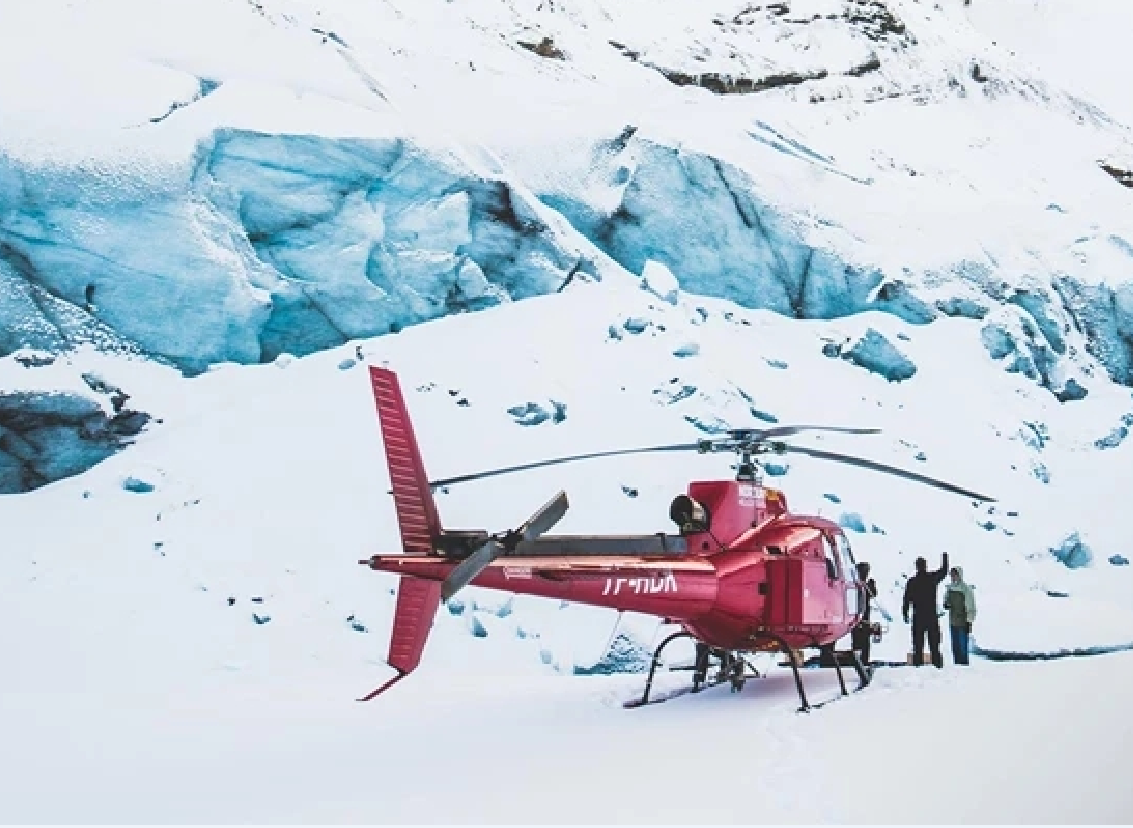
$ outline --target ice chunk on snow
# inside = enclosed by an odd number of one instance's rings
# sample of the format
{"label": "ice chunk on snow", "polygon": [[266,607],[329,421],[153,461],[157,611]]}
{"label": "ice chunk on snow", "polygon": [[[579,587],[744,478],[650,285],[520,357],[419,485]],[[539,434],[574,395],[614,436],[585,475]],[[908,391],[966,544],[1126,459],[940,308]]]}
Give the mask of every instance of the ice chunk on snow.
{"label": "ice chunk on snow", "polygon": [[98,397],[72,392],[46,392],[24,391],[0,394],[0,494],[29,491],[51,482],[75,475],[87,470],[129,444],[150,419],[148,414],[109,405],[116,413],[109,415]]}
{"label": "ice chunk on snow", "polygon": [[1068,568],[1074,569],[1089,566],[1094,556],[1092,549],[1080,539],[1079,533],[1075,532],[1070,535],[1056,548],[1051,550],[1051,554]]}
{"label": "ice chunk on snow", "polygon": [[645,262],[642,272],[641,279],[642,287],[660,299],[673,305],[677,304],[679,296],[679,285],[676,278],[667,266],[662,263],[650,259]]}
{"label": "ice chunk on snow", "polygon": [[916,365],[876,330],[870,328],[851,348],[841,354],[842,358],[879,375],[892,382],[906,380],[912,377],[917,371]]}

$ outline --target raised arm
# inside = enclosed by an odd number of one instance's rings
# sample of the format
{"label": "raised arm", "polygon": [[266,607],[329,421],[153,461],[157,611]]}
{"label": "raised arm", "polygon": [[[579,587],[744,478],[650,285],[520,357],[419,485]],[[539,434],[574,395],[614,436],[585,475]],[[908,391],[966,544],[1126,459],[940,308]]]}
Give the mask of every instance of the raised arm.
{"label": "raised arm", "polygon": [[932,576],[935,584],[940,584],[947,576],[949,568],[949,560],[948,553],[942,553],[942,564],[940,568],[932,573]]}

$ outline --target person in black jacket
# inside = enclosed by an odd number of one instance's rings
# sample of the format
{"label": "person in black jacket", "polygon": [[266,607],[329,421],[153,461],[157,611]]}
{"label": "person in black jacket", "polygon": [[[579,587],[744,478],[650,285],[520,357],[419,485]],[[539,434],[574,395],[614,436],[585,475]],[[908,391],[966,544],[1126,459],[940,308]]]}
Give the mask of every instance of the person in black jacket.
{"label": "person in black jacket", "polygon": [[940,650],[941,632],[937,615],[937,587],[945,578],[948,572],[948,554],[943,553],[941,567],[933,572],[927,572],[927,561],[922,556],[916,559],[916,574],[908,579],[903,600],[902,611],[905,623],[909,623],[909,612],[912,607],[913,664],[921,667],[924,643],[927,635],[933,665],[940,669],[944,666]]}
{"label": "person in black jacket", "polygon": [[860,562],[856,564],[859,580],[863,584],[865,592],[863,597],[865,602],[859,623],[851,632],[851,647],[860,653],[862,664],[868,666],[870,661],[871,632],[870,627],[871,600],[879,594],[874,579],[869,578],[870,566],[867,562]]}

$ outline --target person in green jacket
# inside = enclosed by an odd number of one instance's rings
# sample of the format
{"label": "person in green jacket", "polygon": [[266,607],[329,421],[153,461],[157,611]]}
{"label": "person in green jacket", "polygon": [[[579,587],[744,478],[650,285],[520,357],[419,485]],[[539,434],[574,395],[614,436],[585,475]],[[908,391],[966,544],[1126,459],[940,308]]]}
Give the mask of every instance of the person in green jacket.
{"label": "person in green jacket", "polygon": [[945,590],[943,606],[949,613],[949,622],[954,663],[958,665],[969,665],[969,638],[976,615],[976,605],[973,588],[963,580],[962,568],[957,566],[950,569],[950,581]]}

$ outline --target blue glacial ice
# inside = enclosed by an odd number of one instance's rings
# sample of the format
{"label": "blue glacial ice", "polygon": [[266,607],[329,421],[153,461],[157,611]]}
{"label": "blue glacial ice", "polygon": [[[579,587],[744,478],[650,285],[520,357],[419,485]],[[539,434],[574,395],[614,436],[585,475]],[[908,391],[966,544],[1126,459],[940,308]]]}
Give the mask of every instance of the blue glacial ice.
{"label": "blue glacial ice", "polygon": [[870,327],[857,341],[847,348],[837,343],[829,342],[823,346],[823,353],[830,357],[839,357],[879,375],[891,382],[897,382],[909,379],[916,374],[917,366],[882,334]]}
{"label": "blue glacial ice", "polygon": [[576,675],[605,675],[617,673],[638,673],[647,671],[653,657],[644,645],[624,633],[619,633],[611,643],[606,653],[595,664],[588,666],[574,665],[572,672]]}
{"label": "blue glacial ice", "polygon": [[[919,326],[945,315],[984,319],[987,348],[1010,369],[1031,377],[1065,400],[1081,399],[1086,387],[1071,376],[1076,342],[1101,362],[1114,380],[1133,385],[1133,284],[1087,285],[1063,272],[1044,272],[1027,281],[995,263],[961,260],[934,273],[888,273],[809,240],[796,217],[764,196],[754,175],[716,157],[647,140],[630,129],[614,141],[595,141],[592,163],[581,175],[548,175],[532,197],[517,179],[481,173],[447,153],[401,138],[349,139],[219,129],[182,162],[122,168],[109,164],[33,164],[0,154],[0,356],[25,346],[55,352],[81,342],[140,351],[196,372],[218,362],[269,362],[282,353],[301,355],[450,314],[554,292],[574,278],[594,278],[619,264],[665,302],[684,290],[800,318],[831,318],[880,309]],[[1076,251],[1119,268],[1133,256],[1115,237],[1097,238]],[[614,338],[645,331],[640,319],[610,329]]]}
{"label": "blue glacial ice", "polygon": [[[1036,346],[1048,349],[1052,357],[1044,367],[1033,363],[1045,356],[1024,353],[1017,370],[1048,378],[1040,381],[1061,399],[1081,399],[1082,385],[1064,387],[1076,341],[1102,364],[1113,380],[1133,385],[1133,280],[1114,287],[1086,283],[1061,271],[1055,263],[1028,262],[1025,266],[964,259],[923,273],[892,274],[808,241],[794,216],[762,196],[758,181],[746,172],[716,157],[655,143],[628,129],[625,138],[596,143],[587,168],[572,176],[549,177],[536,194],[627,270],[639,274],[648,261],[665,264],[686,292],[729,299],[741,305],[801,318],[834,318],[873,309],[891,313],[911,324],[928,324],[944,315],[982,319],[994,308],[1011,305],[1032,319]],[[1098,241],[1098,250],[1075,251],[1088,263],[1082,278],[1093,279],[1092,269],[1121,272],[1132,252],[1109,238]]]}
{"label": "blue glacial ice", "polygon": [[88,394],[47,390],[8,391],[0,393],[0,495],[25,492],[87,470],[129,444],[149,421],[150,415],[124,407],[126,396],[119,389],[95,390]]}
{"label": "blue glacial ice", "polygon": [[1058,547],[1050,550],[1052,556],[1067,567],[1073,569],[1089,566],[1095,556],[1089,545],[1083,542],[1077,531],[1070,535],[1061,542]]}
{"label": "blue glacial ice", "polygon": [[136,348],[196,372],[216,362],[267,362],[284,352],[301,355],[448,314],[553,292],[572,274],[598,274],[595,265],[539,217],[544,207],[522,196],[506,181],[486,178],[450,159],[399,139],[341,139],[220,130],[200,145],[190,162],[144,176],[96,166],[64,168],[27,165],[0,155],[0,355],[24,346],[57,350],[81,342]]}

